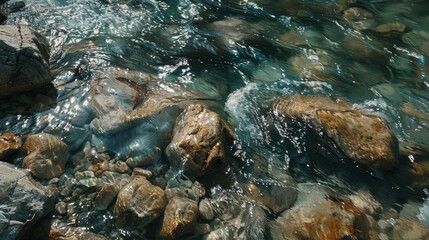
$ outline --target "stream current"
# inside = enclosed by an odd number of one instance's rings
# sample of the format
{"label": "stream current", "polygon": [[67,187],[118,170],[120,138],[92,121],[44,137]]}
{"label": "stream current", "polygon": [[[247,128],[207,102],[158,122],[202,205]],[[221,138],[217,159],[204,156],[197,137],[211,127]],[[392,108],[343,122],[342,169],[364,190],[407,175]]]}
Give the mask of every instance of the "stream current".
{"label": "stream current", "polygon": [[[144,0],[27,0],[25,9],[9,15],[8,24],[27,24],[47,38],[50,44],[50,61],[57,97],[48,109],[33,106],[30,114],[3,111],[14,104],[1,99],[0,131],[21,134],[48,132],[60,136],[74,154],[79,152],[92,135],[89,124],[94,117],[88,107],[88,93],[91,88],[91,80],[102,73],[108,74],[117,68],[134,75],[134,81],[179,84],[190,90],[204,94],[215,110],[238,136],[230,150],[236,161],[228,170],[235,181],[226,189],[215,185],[208,191],[214,194],[220,191],[243,194],[239,183],[250,180],[269,185],[271,178],[286,173],[293,177],[299,186],[323,186],[340,195],[357,194],[363,189],[371,194],[387,209],[392,208],[406,218],[416,219],[424,226],[429,227],[429,201],[425,190],[403,186],[382,174],[345,161],[332,155],[321,155],[313,152],[303,129],[289,129],[277,122],[269,112],[269,104],[279,97],[298,93],[340,97],[348,100],[353,106],[370,109],[387,120],[401,147],[410,150],[406,161],[429,160],[429,1],[395,0],[332,0],[328,1],[286,0],[188,0],[163,1]],[[100,223],[111,224],[111,213],[97,213],[87,210],[74,224],[113,238],[136,239],[136,235],[124,232],[112,233]],[[60,180],[72,175],[74,170],[68,170]],[[347,10],[357,8],[364,12],[354,14]],[[264,237],[276,239],[275,235],[265,233]],[[276,216],[268,215],[269,221],[275,221]],[[128,103],[115,102],[119,107]],[[298,187],[298,191],[305,191],[305,187]],[[64,220],[56,224],[71,223]]]}

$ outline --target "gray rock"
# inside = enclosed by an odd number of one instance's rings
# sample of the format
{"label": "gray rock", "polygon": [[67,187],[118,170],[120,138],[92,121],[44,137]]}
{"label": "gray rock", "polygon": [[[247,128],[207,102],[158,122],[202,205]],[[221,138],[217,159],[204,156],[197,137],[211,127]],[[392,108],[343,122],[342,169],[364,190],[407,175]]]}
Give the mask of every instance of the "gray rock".
{"label": "gray rock", "polygon": [[198,207],[196,202],[190,199],[181,197],[175,197],[170,200],[165,210],[160,236],[164,239],[176,239],[184,235],[192,232],[196,226],[198,214]]}
{"label": "gray rock", "polygon": [[114,213],[117,226],[121,228],[134,229],[141,229],[162,214],[167,204],[167,201],[163,190],[162,189],[151,184],[146,178],[137,176],[120,190],[114,209]]}
{"label": "gray rock", "polygon": [[200,201],[199,206],[199,215],[203,220],[207,221],[211,221],[214,217],[214,213],[212,207],[212,206],[209,200],[205,199],[204,199]]}
{"label": "gray rock", "polygon": [[245,188],[245,192],[250,198],[267,207],[273,211],[274,213],[278,214],[291,207],[293,203],[295,203],[297,196],[296,182],[290,177],[290,179],[285,183],[283,183],[274,179],[268,179],[264,181],[256,181],[247,183]]}
{"label": "gray rock", "polygon": [[0,193],[0,239],[8,240],[9,239],[20,239],[34,229],[45,235],[46,240],[49,232],[49,226],[46,228],[38,225],[42,219],[50,214],[54,209],[55,198],[53,193],[47,188],[34,181],[25,171],[15,169],[15,167],[7,163],[0,162]]}
{"label": "gray rock", "polygon": [[5,133],[1,135],[0,136],[0,160],[6,160],[7,157],[12,154],[18,151],[22,144],[21,138],[18,136],[16,136],[12,133]]}
{"label": "gray rock", "polygon": [[95,208],[98,210],[106,210],[113,201],[113,200],[117,195],[119,191],[119,189],[117,185],[113,184],[105,184],[100,190],[96,196],[95,200],[94,201]]}
{"label": "gray rock", "polygon": [[[339,148],[348,158],[369,167],[385,170],[389,170],[396,166],[398,162],[399,152],[398,140],[391,130],[386,120],[367,111],[352,109],[351,105],[344,100],[335,101],[329,97],[314,95],[304,95],[296,94],[288,97],[282,97],[273,102],[271,107],[274,114],[280,117],[284,117],[287,122],[294,124],[299,123],[303,123],[308,125],[320,135],[326,136],[335,143],[336,147],[328,146],[331,149]],[[341,154],[335,150],[334,154]]]}
{"label": "gray rock", "polygon": [[182,165],[186,175],[201,177],[208,172],[212,172],[224,167],[228,159],[227,152],[228,142],[235,138],[235,134],[217,114],[211,111],[206,107],[200,104],[193,104],[186,109],[178,118],[176,125],[173,132],[173,139],[166,149],[167,156],[174,167],[178,167]]}
{"label": "gray rock", "polygon": [[22,148],[23,154],[26,156],[23,160],[23,168],[26,168],[30,170],[33,177],[37,178],[48,179],[61,175],[64,170],[65,165],[69,157],[69,151],[67,145],[63,142],[56,136],[49,134],[43,133],[38,134],[30,135],[27,139]]}
{"label": "gray rock", "polygon": [[4,25],[0,27],[0,72],[2,73],[0,76],[0,97],[4,97],[31,90],[49,83],[51,76],[49,65],[49,45],[46,39],[38,33],[32,30],[28,26],[22,25]]}

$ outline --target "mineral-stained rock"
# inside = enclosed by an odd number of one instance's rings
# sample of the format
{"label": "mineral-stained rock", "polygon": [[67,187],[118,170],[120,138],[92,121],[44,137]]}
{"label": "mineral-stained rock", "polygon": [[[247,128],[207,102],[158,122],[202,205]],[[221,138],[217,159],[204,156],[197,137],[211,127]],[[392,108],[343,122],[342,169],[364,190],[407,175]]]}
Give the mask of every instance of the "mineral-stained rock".
{"label": "mineral-stained rock", "polygon": [[49,226],[46,228],[39,225],[40,221],[54,210],[54,202],[55,204],[54,194],[47,188],[36,182],[24,171],[15,169],[15,167],[7,163],[0,162],[0,221],[0,239],[21,239],[35,229],[47,239],[49,230]]}
{"label": "mineral-stained rock", "polygon": [[2,73],[0,76],[0,97],[4,97],[31,90],[49,83],[51,77],[49,65],[49,45],[46,39],[38,33],[32,30],[28,26],[22,25],[2,25],[0,28],[0,72]]}
{"label": "mineral-stained rock", "polygon": [[4,160],[10,155],[18,151],[22,144],[21,137],[17,136],[12,133],[5,133],[1,135],[0,136],[0,160]]}
{"label": "mineral-stained rock", "polygon": [[153,185],[143,177],[136,176],[135,178],[121,189],[118,195],[114,210],[114,214],[116,218],[116,223],[118,227],[132,229],[132,228],[139,229],[144,227],[162,214],[167,204],[167,201],[163,190],[160,188]]}
{"label": "mineral-stained rock", "polygon": [[288,122],[295,123],[304,123],[309,125],[313,130],[320,131],[335,143],[336,147],[340,149],[349,158],[357,162],[373,168],[385,170],[389,170],[396,166],[398,161],[399,149],[397,139],[391,130],[387,122],[381,117],[359,111],[352,109],[351,105],[344,100],[335,101],[328,97],[313,95],[302,95],[296,94],[288,97],[282,97],[273,102],[272,109],[275,115],[284,117]]}
{"label": "mineral-stained rock", "polygon": [[165,239],[176,239],[188,233],[192,232],[197,222],[198,212],[198,207],[196,202],[190,199],[181,197],[173,197],[169,202],[165,210],[162,228],[160,234],[161,237]]}
{"label": "mineral-stained rock", "polygon": [[22,148],[23,154],[26,156],[23,160],[23,168],[26,168],[30,170],[33,177],[37,178],[48,179],[61,175],[63,171],[69,157],[69,151],[67,145],[63,142],[56,136],[49,134],[44,133],[29,135]]}
{"label": "mineral-stained rock", "polygon": [[273,239],[291,239],[295,240],[302,239],[378,239],[370,237],[370,234],[378,229],[367,229],[366,227],[376,227],[371,216],[364,214],[362,210],[353,205],[348,199],[337,197],[333,195],[327,194],[319,190],[319,186],[302,186],[300,194],[296,205],[289,210],[284,212],[276,221],[279,225],[278,228],[273,228]]}
{"label": "mineral-stained rock", "polygon": [[221,118],[215,113],[211,111],[206,107],[200,104],[193,104],[186,109],[178,118],[176,125],[173,132],[173,138],[166,150],[167,155],[173,166],[177,167],[183,165],[183,169],[186,174],[199,177],[210,171],[213,171],[223,167],[227,160],[227,153],[228,141],[235,138],[234,134]]}

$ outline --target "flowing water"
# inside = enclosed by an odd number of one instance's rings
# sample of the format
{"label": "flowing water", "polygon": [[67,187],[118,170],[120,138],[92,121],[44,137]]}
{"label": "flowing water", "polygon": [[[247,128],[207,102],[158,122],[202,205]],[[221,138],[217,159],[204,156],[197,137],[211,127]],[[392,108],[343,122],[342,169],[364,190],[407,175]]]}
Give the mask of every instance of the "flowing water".
{"label": "flowing water", "polygon": [[[67,143],[72,152],[77,152],[92,135],[89,124],[94,117],[90,110],[88,95],[92,86],[91,79],[110,72],[114,69],[122,69],[135,77],[136,82],[178,83],[189,89],[205,94],[215,108],[237,135],[237,140],[231,148],[237,163],[230,168],[236,182],[251,180],[269,184],[269,179],[288,172],[299,184],[321,184],[337,194],[356,193],[360,189],[368,189],[386,209],[390,207],[401,213],[407,211],[424,225],[429,226],[429,204],[424,191],[408,188],[377,172],[346,163],[341,160],[315,154],[304,137],[302,129],[291,130],[278,123],[269,112],[269,104],[279,97],[296,93],[321,95],[345,98],[357,108],[369,108],[387,120],[403,148],[418,149],[423,160],[428,160],[429,142],[429,1],[395,0],[328,0],[324,1],[290,0],[107,0],[28,0],[24,9],[9,16],[8,23],[27,24],[47,38],[51,46],[51,67],[54,74],[52,82],[58,95],[51,107],[33,110],[31,114],[9,113],[0,117],[0,132],[10,131],[20,134],[48,132],[58,135]],[[83,217],[79,224],[95,232],[109,232],[103,227],[92,222],[110,222],[110,214]],[[226,191],[241,194],[240,186],[233,184]],[[347,10],[354,7],[365,10],[359,15],[350,14]],[[414,161],[417,157],[411,150],[408,161]],[[128,107],[127,102],[115,102],[119,106]],[[221,189],[213,187],[212,195]],[[4,107],[11,103],[1,101]],[[275,216],[271,216],[269,221],[274,221]]]}

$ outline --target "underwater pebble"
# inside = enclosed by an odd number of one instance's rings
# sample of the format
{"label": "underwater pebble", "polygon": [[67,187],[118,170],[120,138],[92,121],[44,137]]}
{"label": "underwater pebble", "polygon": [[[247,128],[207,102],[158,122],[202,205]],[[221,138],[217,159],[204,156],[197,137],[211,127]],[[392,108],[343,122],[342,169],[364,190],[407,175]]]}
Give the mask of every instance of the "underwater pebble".
{"label": "underwater pebble", "polygon": [[152,171],[140,168],[134,168],[132,173],[132,177],[135,176],[143,176],[147,179],[148,179],[152,178],[153,174],[152,175]]}
{"label": "underwater pebble", "polygon": [[214,214],[210,201],[206,199],[202,199],[199,203],[199,215],[202,219],[206,221],[210,221],[214,218]]}

